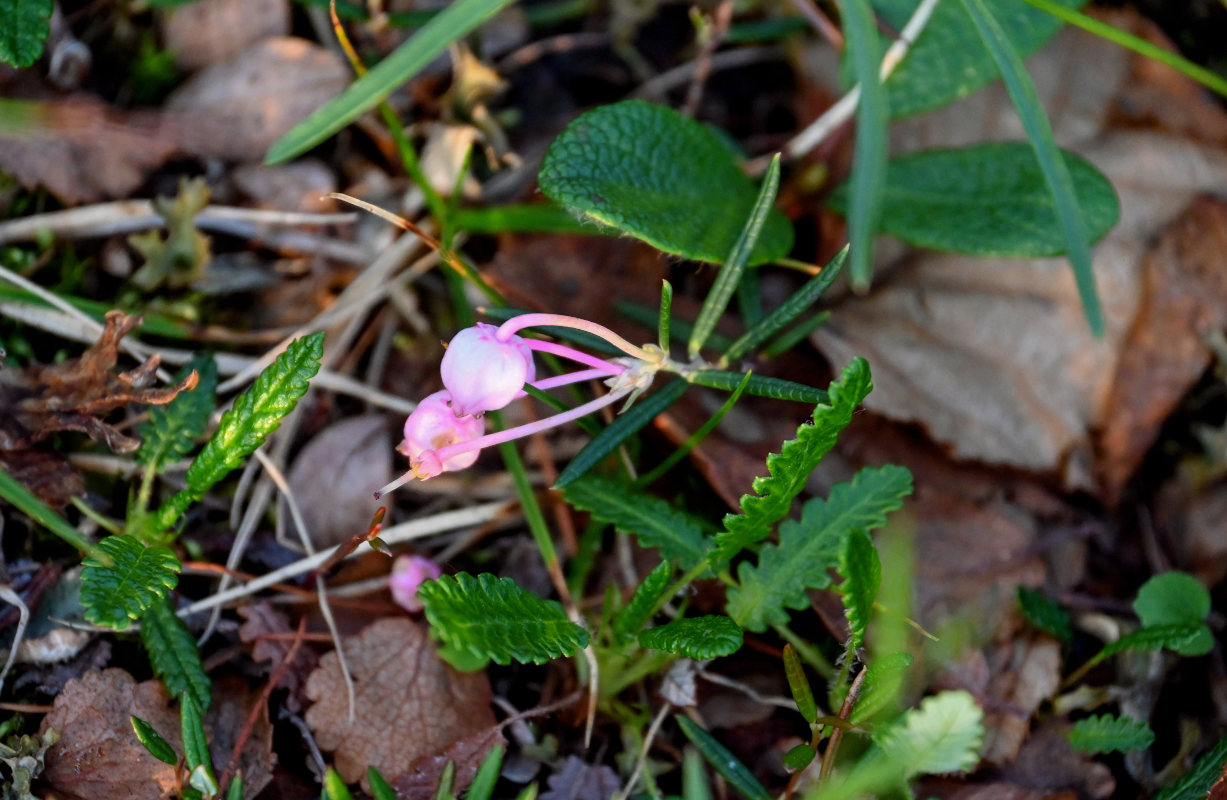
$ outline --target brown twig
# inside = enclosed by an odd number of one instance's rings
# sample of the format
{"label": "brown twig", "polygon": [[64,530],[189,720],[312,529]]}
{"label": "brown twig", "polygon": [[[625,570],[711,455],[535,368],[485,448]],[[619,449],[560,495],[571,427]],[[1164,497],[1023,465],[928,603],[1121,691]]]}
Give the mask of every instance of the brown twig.
{"label": "brown twig", "polygon": [[[834,766],[836,754],[844,731],[842,726],[835,726],[823,755],[819,777],[820,781],[828,778]],[[838,719],[845,720],[849,718],[861,692],[862,687],[868,671],[863,668],[856,677],[850,687],[838,714]]]}
{"label": "brown twig", "polygon": [[712,58],[715,51],[723,42],[730,26],[733,14],[733,0],[721,0],[712,17],[711,27],[697,57],[693,77],[681,110],[682,115],[693,118],[697,112],[705,85],[712,71]]}

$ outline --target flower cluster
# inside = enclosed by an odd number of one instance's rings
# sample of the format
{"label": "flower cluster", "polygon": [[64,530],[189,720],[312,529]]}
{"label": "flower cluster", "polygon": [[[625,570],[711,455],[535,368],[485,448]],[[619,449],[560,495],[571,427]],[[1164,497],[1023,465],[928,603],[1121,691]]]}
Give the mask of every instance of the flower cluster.
{"label": "flower cluster", "polygon": [[[410,470],[377,492],[377,498],[414,478],[426,480],[447,471],[465,469],[473,464],[481,449],[564,424],[647,388],[657,370],[668,362],[659,348],[634,346],[605,327],[578,318],[551,314],[524,314],[497,326],[481,323],[457,333],[448,345],[440,367],[444,389],[423,399],[405,421],[403,441],[398,449],[410,459]],[[543,420],[492,434],[485,434],[484,412],[499,410],[525,394],[525,384],[544,390],[592,379],[603,379],[609,391],[599,398]],[[517,332],[536,326],[568,327],[598,336],[627,354],[623,357],[605,360],[564,345],[520,336]],[[549,353],[584,366],[573,373],[537,380],[533,352]]]}

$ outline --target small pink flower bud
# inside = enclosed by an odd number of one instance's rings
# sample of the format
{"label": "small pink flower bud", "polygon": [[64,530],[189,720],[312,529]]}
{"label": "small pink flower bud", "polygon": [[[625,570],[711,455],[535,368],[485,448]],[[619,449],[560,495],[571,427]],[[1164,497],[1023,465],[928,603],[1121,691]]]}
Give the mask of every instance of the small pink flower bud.
{"label": "small pink flower bud", "polygon": [[509,334],[504,340],[497,337],[498,329],[491,325],[479,323],[457,333],[450,342],[442,360],[440,369],[444,385],[451,396],[452,407],[457,416],[463,417],[500,409],[515,399],[525,383],[534,379],[535,371],[531,349],[521,337]]}
{"label": "small pink flower bud", "polygon": [[442,573],[441,568],[427,558],[414,555],[402,555],[395,560],[389,579],[389,588],[395,602],[410,612],[421,612],[423,605],[417,596],[418,587],[426,580],[437,579]]}
{"label": "small pink flower bud", "polygon": [[476,461],[480,448],[453,456],[441,462],[433,455],[434,451],[450,445],[475,439],[483,435],[485,428],[484,418],[469,416],[460,417],[454,412],[449,393],[441,390],[424,398],[406,420],[404,427],[404,440],[399,448],[415,467],[420,463],[428,474],[421,477],[433,477],[441,472],[465,469]]}

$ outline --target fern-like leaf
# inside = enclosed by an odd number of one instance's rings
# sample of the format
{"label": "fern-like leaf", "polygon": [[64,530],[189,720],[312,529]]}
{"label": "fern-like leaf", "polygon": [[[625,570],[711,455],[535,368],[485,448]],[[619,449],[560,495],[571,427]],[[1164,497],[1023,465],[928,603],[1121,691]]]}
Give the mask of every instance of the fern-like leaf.
{"label": "fern-like leaf", "polygon": [[81,602],[85,609],[84,617],[92,623],[122,630],[141,617],[149,607],[166,596],[176,586],[181,565],[171,550],[162,546],[146,546],[132,536],[110,536],[99,542],[96,548],[110,558],[112,563],[108,566],[91,556],[84,559],[81,588]]}
{"label": "fern-like leaf", "polygon": [[716,536],[717,549],[713,555],[713,561],[730,559],[743,549],[767,537],[773,524],[788,514],[793,500],[803,488],[809,475],[834,445],[838,435],[850,422],[855,409],[873,388],[868,362],[858,358],[845,368],[840,380],[829,385],[827,401],[816,406],[812,416],[812,424],[806,423],[798,429],[796,439],[784,443],[780,453],[769,455],[766,462],[769,475],[754,479],[753,486],[754,493],[741,497],[742,514],[727,514],[724,520],[725,531]]}
{"label": "fern-like leaf", "polygon": [[1155,800],[1203,800],[1220,777],[1223,769],[1227,766],[1227,737],[1222,737],[1210,751],[1199,757],[1193,768],[1175,783],[1167,787],[1155,796]]}
{"label": "fern-like leaf", "polygon": [[697,660],[706,660],[735,653],[743,643],[742,629],[731,619],[724,616],[712,615],[700,617],[676,619],[664,625],[640,632],[638,639],[640,645],[646,648],[676,653]]}
{"label": "fern-like leaf", "polygon": [[744,561],[738,571],[739,585],[730,589],[727,609],[734,620],[750,630],[761,633],[770,624],[783,624],[789,619],[785,608],[805,608],[809,602],[805,590],[827,588],[831,581],[828,569],[838,566],[848,536],[854,530],[868,531],[885,524],[887,513],[901,507],[903,497],[912,492],[911,473],[903,467],[888,465],[882,467],[862,469],[851,482],[834,486],[827,501],[816,497],[805,504],[800,521],[787,521],[780,525],[780,543],[762,548],[757,566]]}
{"label": "fern-like leaf", "polygon": [[417,591],[434,635],[447,646],[484,660],[488,659],[504,665],[512,661],[544,663],[554,658],[572,655],[588,645],[589,632],[569,621],[559,603],[540,598],[522,589],[509,578],[499,578],[487,572],[473,577],[465,572],[423,583]]}
{"label": "fern-like leaf", "polygon": [[668,561],[663,561],[647,575],[636,589],[628,603],[613,619],[612,626],[615,636],[620,639],[625,639],[640,631],[650,618],[662,595],[668,590],[673,573],[672,564]]}
{"label": "fern-like leaf", "polygon": [[1090,754],[1144,750],[1153,744],[1155,735],[1147,723],[1127,717],[1117,717],[1112,715],[1090,716],[1076,722],[1068,735],[1071,744],[1075,750]]}
{"label": "fern-like leaf", "polygon": [[138,463],[153,467],[155,472],[160,471],[164,464],[185,455],[194,447],[195,439],[201,435],[215,406],[215,392],[218,380],[217,364],[211,356],[201,355],[185,366],[173,379],[176,384],[195,370],[200,378],[195,388],[179,394],[168,405],[150,407],[149,418],[140,428],[142,443],[137,453]]}
{"label": "fern-like leaf", "polygon": [[677,561],[685,570],[706,560],[711,545],[697,519],[679,510],[665,501],[647,494],[625,483],[589,475],[569,483],[562,492],[568,504],[592,514],[595,518],[612,525],[621,533],[636,535],[641,546],[648,548],[658,548],[663,558]]}
{"label": "fern-like leaf", "polygon": [[874,601],[881,583],[881,563],[871,538],[863,530],[853,530],[846,540],[839,571],[845,577],[841,589],[846,618],[850,627],[850,635],[847,647],[850,652],[854,652],[862,645],[871,616]]}
{"label": "fern-like leaf", "polygon": [[150,605],[143,617],[140,634],[155,673],[173,695],[190,694],[198,707],[206,711],[211,703],[211,683],[204,670],[194,638],[180,619],[173,611],[167,599],[161,599]]}
{"label": "fern-like leaf", "polygon": [[172,497],[158,513],[157,521],[160,530],[168,530],[192,502],[200,499],[215,484],[252,454],[279,425],[282,419],[291,412],[308,388],[309,380],[318,372],[323,351],[324,332],[318,332],[292,342],[234,403],[233,407],[222,416],[217,431],[193,461],[186,474],[187,488]]}

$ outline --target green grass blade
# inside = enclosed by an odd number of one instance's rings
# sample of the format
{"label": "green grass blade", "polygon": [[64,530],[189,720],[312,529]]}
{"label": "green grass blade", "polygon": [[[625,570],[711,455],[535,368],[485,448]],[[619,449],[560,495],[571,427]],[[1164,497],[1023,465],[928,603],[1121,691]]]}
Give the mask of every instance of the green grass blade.
{"label": "green grass blade", "polygon": [[0,470],[0,497],[28,516],[34,521],[72,546],[102,563],[109,563],[109,557],[97,550],[93,544],[74,528],[61,516],[3,470]]}
{"label": "green grass blade", "polygon": [[457,0],[435,16],[411,38],[385,59],[352,84],[338,97],[313,113],[272,145],[265,158],[265,163],[271,165],[289,160],[319,144],[374,107],[428,64],[449,45],[471,32],[508,4],[512,0]]}
{"label": "green grass blade", "polygon": [[839,4],[848,45],[853,73],[860,87],[848,220],[850,246],[852,259],[851,281],[857,291],[867,289],[871,279],[873,256],[873,240],[877,230],[885,185],[887,160],[887,128],[889,117],[887,94],[880,81],[881,43],[868,0],[842,0]]}
{"label": "green grass blade", "polygon": [[683,733],[699,750],[704,757],[729,783],[734,789],[750,800],[771,800],[771,795],[763,785],[757,780],[746,766],[705,730],[685,716],[677,716],[677,721]]}
{"label": "green grass blade", "polygon": [[1093,275],[1087,224],[1078,205],[1068,167],[1056,144],[1050,124],[1021,58],[1009,43],[1004,32],[982,0],[962,0],[982,40],[994,59],[1051,191],[1088,325],[1096,336],[1102,336],[1104,328],[1103,315]]}
{"label": "green grass blade", "polygon": [[688,346],[689,357],[693,360],[697,356],[723,314],[739,283],[746,265],[771,210],[779,187],[780,171],[780,157],[778,153],[770,163],[751,213],[719,273],[703,304],[692,330]]}
{"label": "green grass blade", "polygon": [[504,745],[495,745],[481,763],[465,796],[465,800],[489,800],[493,795],[501,767],[505,750]]}
{"label": "green grass blade", "polygon": [[828,398],[827,392],[810,386],[782,379],[739,372],[709,369],[701,369],[686,375],[686,380],[693,384],[731,392],[735,391],[744,383],[744,391],[749,394],[796,402],[811,403],[825,403]]}
{"label": "green grass blade", "polygon": [[367,776],[371,789],[372,796],[377,800],[398,800],[395,791],[382,775],[373,767],[368,767]]}

